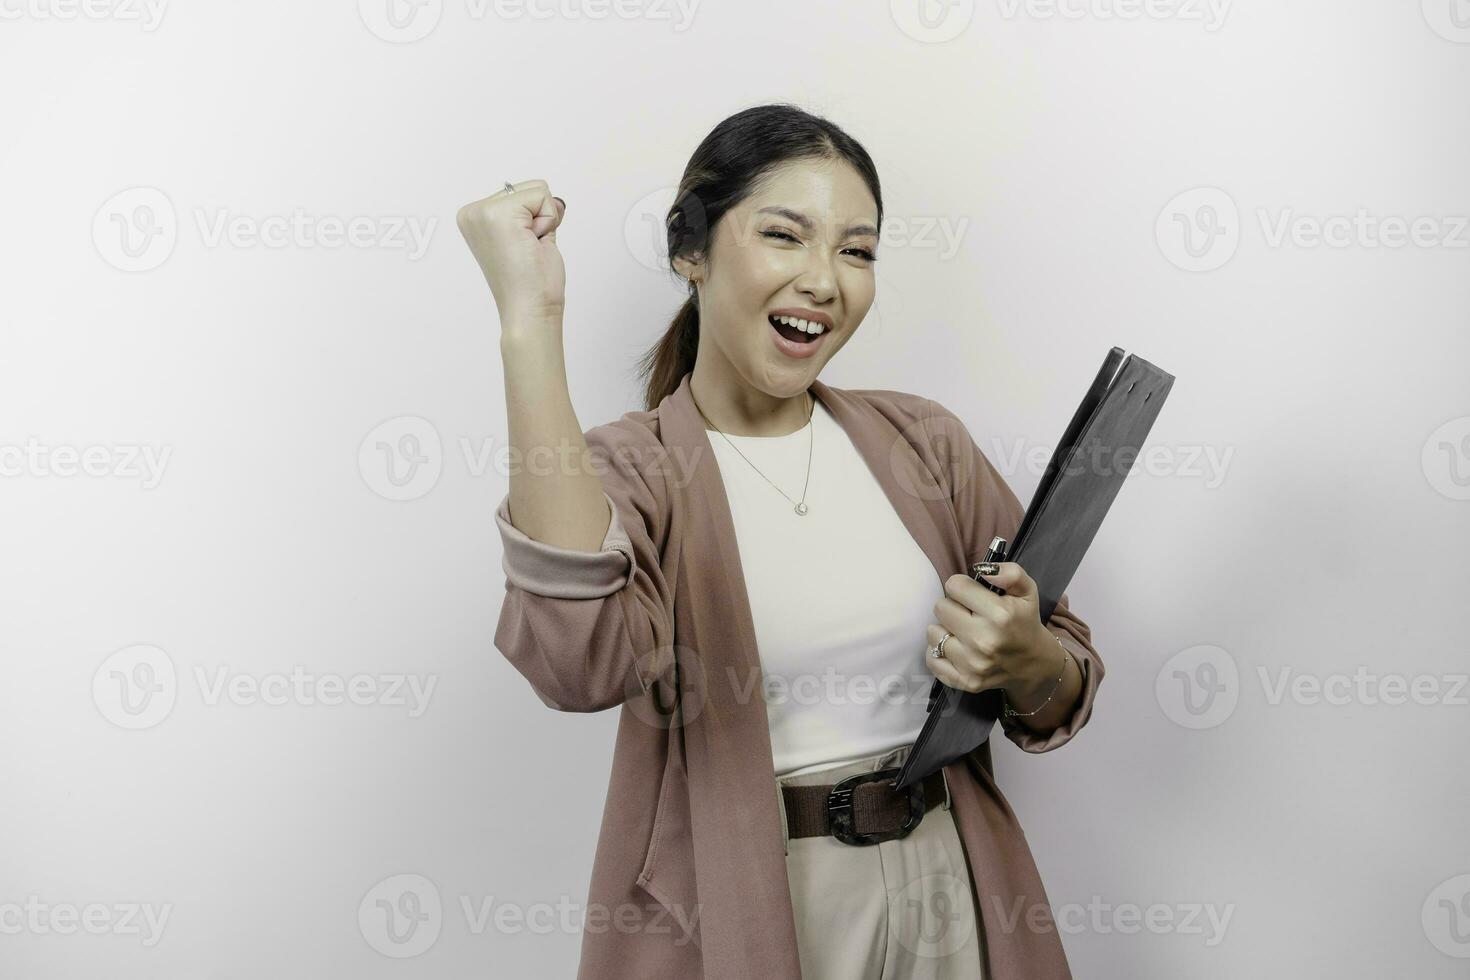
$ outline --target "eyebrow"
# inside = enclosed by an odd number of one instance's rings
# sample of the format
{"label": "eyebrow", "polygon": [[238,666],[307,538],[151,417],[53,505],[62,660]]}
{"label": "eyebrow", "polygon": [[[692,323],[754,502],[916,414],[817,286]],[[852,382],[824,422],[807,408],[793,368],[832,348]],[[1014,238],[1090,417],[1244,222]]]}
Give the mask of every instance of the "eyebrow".
{"label": "eyebrow", "polygon": [[[798,212],[785,207],[774,206],[758,209],[757,213],[769,213],[782,216],[796,223],[808,232],[812,230],[813,224],[810,219]],[[870,224],[856,224],[843,230],[842,237],[850,235],[867,235],[877,237],[879,232]]]}

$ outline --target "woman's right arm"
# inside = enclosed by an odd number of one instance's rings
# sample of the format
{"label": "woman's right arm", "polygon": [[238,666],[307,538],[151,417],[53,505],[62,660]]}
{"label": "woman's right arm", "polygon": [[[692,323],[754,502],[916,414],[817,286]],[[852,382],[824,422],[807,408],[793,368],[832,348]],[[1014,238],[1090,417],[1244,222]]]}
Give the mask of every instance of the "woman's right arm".
{"label": "woman's right arm", "polygon": [[[499,312],[511,459],[510,490],[495,512],[502,539],[506,592],[494,642],[548,706],[567,711],[599,711],[646,691],[672,668],[672,596],[662,574],[651,530],[662,505],[640,462],[641,449],[657,439],[637,425],[614,423],[583,433],[572,406],[566,378],[562,328],[564,272],[554,238],[566,209],[542,181],[529,181],[461,208],[456,219],[494,294]],[[599,458],[594,460],[589,436],[598,443]]]}

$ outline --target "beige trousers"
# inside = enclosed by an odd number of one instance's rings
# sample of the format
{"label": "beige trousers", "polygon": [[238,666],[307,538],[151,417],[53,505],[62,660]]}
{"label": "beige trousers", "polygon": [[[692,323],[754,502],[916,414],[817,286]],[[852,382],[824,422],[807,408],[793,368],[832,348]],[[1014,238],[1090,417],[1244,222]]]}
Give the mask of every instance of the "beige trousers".
{"label": "beige trousers", "polygon": [[[983,933],[975,912],[975,897],[968,863],[946,798],[942,807],[930,810],[907,837],[864,846],[848,845],[828,835],[786,840],[788,876],[795,915],[802,980],[986,980],[982,963]],[[845,776],[901,765],[909,748],[904,747],[885,754],[807,775],[776,779],[784,829],[785,817],[781,785],[817,785],[833,783]]]}

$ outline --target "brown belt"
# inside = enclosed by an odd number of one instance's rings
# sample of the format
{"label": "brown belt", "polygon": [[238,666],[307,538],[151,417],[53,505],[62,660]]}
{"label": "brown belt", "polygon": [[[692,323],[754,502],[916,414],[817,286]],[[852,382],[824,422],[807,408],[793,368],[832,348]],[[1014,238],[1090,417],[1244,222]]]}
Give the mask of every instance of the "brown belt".
{"label": "brown belt", "polygon": [[929,810],[946,804],[947,794],[943,770],[938,770],[903,790],[894,791],[890,785],[901,769],[894,767],[852,775],[831,785],[781,785],[790,840],[827,834],[851,845],[867,845],[907,836]]}

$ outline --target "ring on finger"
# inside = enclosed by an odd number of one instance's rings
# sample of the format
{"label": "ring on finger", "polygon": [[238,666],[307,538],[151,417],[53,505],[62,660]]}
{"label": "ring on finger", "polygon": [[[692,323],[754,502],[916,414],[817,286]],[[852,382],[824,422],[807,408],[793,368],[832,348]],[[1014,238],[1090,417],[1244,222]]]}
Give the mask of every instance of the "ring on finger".
{"label": "ring on finger", "polygon": [[934,645],[928,648],[928,654],[931,658],[940,659],[945,658],[944,649],[944,644],[955,635],[951,632],[946,631],[943,637]]}

